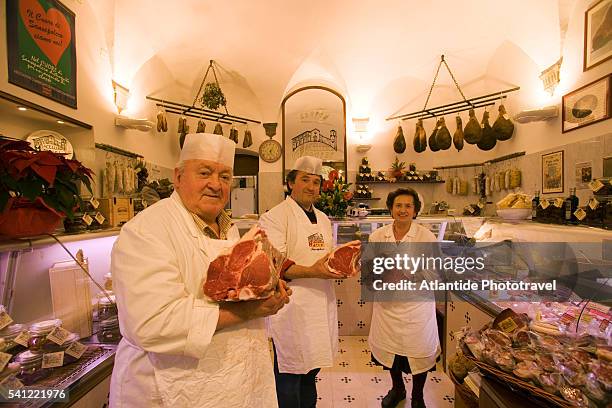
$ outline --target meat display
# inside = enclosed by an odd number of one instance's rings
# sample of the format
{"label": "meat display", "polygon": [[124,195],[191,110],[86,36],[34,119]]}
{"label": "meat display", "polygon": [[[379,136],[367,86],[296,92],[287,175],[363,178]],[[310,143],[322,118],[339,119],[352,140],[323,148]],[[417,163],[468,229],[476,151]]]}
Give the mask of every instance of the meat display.
{"label": "meat display", "polygon": [[231,301],[261,299],[266,298],[273,294],[278,282],[279,272],[283,262],[283,258],[279,251],[275,249],[267,238],[265,232],[256,225],[250,230],[234,245],[222,253],[210,263],[204,288],[205,295],[216,301]]}
{"label": "meat display", "polygon": [[356,275],[360,270],[361,246],[361,241],[355,240],[356,241],[351,241],[336,248],[329,256],[326,262],[326,266],[328,266],[331,271],[343,277],[351,277]]}

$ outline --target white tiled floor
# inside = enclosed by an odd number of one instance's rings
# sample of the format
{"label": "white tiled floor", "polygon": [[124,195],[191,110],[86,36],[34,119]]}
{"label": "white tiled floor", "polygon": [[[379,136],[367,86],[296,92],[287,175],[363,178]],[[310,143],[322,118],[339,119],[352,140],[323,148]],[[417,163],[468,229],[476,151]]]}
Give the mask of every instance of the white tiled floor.
{"label": "white tiled floor", "polygon": [[[391,380],[388,372],[370,362],[370,352],[367,341],[367,337],[357,336],[341,336],[338,358],[334,367],[322,369],[317,378],[318,401],[317,408],[338,408],[342,407],[359,408],[369,408],[380,407],[381,401],[391,387]],[[424,392],[426,405],[429,408],[450,408],[454,406],[454,386],[445,373],[440,371],[429,373]],[[399,408],[410,407],[411,377],[407,374],[404,378],[408,397],[406,401],[400,404]]]}

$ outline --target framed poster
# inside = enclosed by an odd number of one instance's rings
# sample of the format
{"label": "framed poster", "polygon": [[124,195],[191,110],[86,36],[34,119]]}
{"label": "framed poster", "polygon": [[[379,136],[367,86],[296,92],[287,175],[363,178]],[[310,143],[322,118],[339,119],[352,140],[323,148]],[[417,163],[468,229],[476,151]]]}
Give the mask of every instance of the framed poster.
{"label": "framed poster", "polygon": [[75,35],[75,14],[57,0],[7,0],[6,6],[8,64],[8,79],[11,83],[73,108],[77,109],[77,73]]}
{"label": "framed poster", "polygon": [[321,86],[308,86],[289,93],[282,102],[283,125],[283,180],[291,169],[298,158],[307,155],[321,158],[326,170],[336,169],[346,179],[346,106],[345,101],[341,94],[329,88]]}
{"label": "framed poster", "polygon": [[568,132],[603,120],[609,119],[611,114],[611,89],[612,75],[608,75],[593,82],[575,90],[563,96],[562,101],[562,133]]}
{"label": "framed poster", "polygon": [[612,58],[612,36],[610,32],[612,25],[612,0],[602,0],[589,8],[585,13],[584,51],[583,68],[583,72],[611,58]]}
{"label": "framed poster", "polygon": [[588,184],[592,181],[592,161],[587,162],[575,163],[575,183],[577,189],[584,189],[588,188]]}
{"label": "framed poster", "polygon": [[553,193],[562,193],[564,190],[564,151],[560,151],[542,155],[542,194]]}

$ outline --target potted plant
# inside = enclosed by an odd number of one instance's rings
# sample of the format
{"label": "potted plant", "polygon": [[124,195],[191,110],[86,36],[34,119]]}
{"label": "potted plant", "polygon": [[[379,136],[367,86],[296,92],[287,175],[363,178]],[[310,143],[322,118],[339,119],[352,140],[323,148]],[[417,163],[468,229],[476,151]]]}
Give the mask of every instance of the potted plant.
{"label": "potted plant", "polygon": [[0,139],[0,235],[15,237],[33,236],[51,232],[56,229],[63,217],[72,218],[81,201],[78,190],[78,183],[82,182],[91,194],[92,171],[82,165],[79,161],[67,159],[62,155],[48,151],[36,151],[25,141],[20,140]]}
{"label": "potted plant", "polygon": [[392,164],[391,171],[391,181],[401,181],[402,178],[404,174],[405,164],[405,162],[400,162],[397,156],[396,156],[395,160]]}
{"label": "potted plant", "polygon": [[327,215],[333,217],[339,218],[346,217],[348,207],[352,203],[353,193],[349,191],[350,183],[346,183],[336,170],[331,170],[328,176],[328,179],[323,181],[321,188],[321,193],[319,198],[315,204],[316,207]]}

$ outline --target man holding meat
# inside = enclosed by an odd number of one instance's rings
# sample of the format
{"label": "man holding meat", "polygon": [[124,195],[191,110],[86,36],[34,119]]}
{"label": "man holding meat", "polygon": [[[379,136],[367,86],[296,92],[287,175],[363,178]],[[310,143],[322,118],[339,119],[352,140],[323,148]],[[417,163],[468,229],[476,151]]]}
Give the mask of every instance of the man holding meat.
{"label": "man holding meat", "polygon": [[320,368],[332,366],[338,343],[338,328],[336,298],[331,279],[343,278],[330,271],[324,262],[333,247],[331,222],[325,214],[313,206],[319,195],[322,179],[322,160],[311,156],[303,156],[297,160],[293,168],[287,175],[287,184],[291,195],[260,218],[260,224],[273,245],[296,264],[284,271],[284,277],[289,280],[293,293],[291,303],[274,316],[268,318],[268,328],[274,343],[275,355],[274,367],[279,408],[315,408],[317,397],[315,378]]}
{"label": "man holding meat", "polygon": [[217,255],[237,241],[239,237],[237,229],[223,210],[229,198],[235,149],[235,143],[220,134],[190,134],[186,137],[174,177],[175,191],[172,196],[149,207],[124,226],[113,248],[111,266],[123,339],[118,346],[111,383],[110,407],[277,407],[272,364],[262,317],[274,314],[289,301],[282,281],[276,293],[269,299],[217,304],[204,297],[202,288],[208,266]]}

